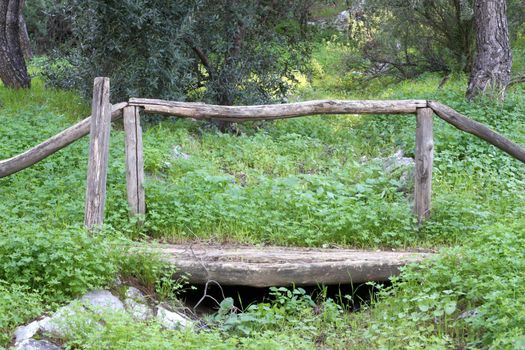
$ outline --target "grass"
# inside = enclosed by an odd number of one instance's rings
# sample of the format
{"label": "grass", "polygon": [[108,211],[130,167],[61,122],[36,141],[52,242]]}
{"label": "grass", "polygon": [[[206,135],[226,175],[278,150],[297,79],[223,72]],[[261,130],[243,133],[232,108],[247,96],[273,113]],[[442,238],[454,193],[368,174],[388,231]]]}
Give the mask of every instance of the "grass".
{"label": "grass", "polygon": [[[403,183],[405,168],[386,173],[381,160],[400,149],[413,157],[415,124],[412,116],[326,116],[239,125],[239,135],[222,134],[202,123],[185,120],[151,120],[145,124],[144,139],[148,214],[140,231],[128,216],[126,205],[123,131],[115,124],[111,137],[105,233],[91,237],[77,226],[82,223],[88,142],[87,137],[30,168],[0,181],[0,343],[7,343],[13,328],[89,289],[109,285],[117,273],[155,286],[161,270],[151,257],[131,259],[117,247],[130,239],[152,238],[170,241],[200,240],[311,246],[330,244],[353,247],[429,247],[443,249],[437,258],[407,269],[391,288],[383,290],[372,308],[360,314],[348,314],[343,298],[336,302],[326,297],[314,300],[300,290],[272,289],[269,301],[247,307],[242,314],[234,311],[226,301],[210,320],[211,330],[202,332],[161,332],[157,323],[139,324],[121,315],[107,315],[111,328],[86,330],[68,339],[68,345],[84,348],[291,348],[474,348],[524,348],[523,291],[523,211],[525,201],[523,165],[493,147],[436,119],[434,127],[436,149],[433,188],[433,212],[430,221],[418,228],[411,212],[411,182]],[[474,105],[464,102],[465,76],[453,76],[441,90],[437,88],[442,77],[427,74],[415,80],[393,83],[387,80],[375,80],[363,88],[350,73],[340,74],[345,64],[338,58],[352,52],[346,45],[329,41],[317,47],[314,57],[314,81],[301,85],[294,98],[300,100],[316,98],[436,99],[489,126],[521,144],[525,144],[523,86],[514,86],[504,104],[480,101]],[[0,88],[0,159],[8,158],[44,140],[89,114],[89,105],[73,92],[47,89],[37,77],[30,91],[14,91]]]}

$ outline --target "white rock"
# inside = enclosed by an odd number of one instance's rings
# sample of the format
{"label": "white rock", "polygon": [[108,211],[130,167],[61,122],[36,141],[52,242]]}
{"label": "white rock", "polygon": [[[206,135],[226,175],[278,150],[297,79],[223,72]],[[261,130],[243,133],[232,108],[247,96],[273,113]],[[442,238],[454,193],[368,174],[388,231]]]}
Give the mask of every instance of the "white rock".
{"label": "white rock", "polygon": [[129,298],[124,300],[124,304],[127,310],[133,318],[143,321],[151,319],[153,316],[153,312],[151,308],[146,304],[140,303],[134,300],[134,299]]}
{"label": "white rock", "polygon": [[173,148],[173,158],[176,159],[189,159],[190,157],[189,155],[181,151],[181,146],[177,145],[176,144]]}
{"label": "white rock", "polygon": [[147,300],[144,294],[138,289],[134,287],[129,287],[126,291],[126,293],[125,294],[127,299],[132,299],[138,302],[143,303],[147,303]]}
{"label": "white rock", "polygon": [[72,318],[79,312],[83,309],[78,303],[77,301],[60,308],[50,317],[48,317],[40,321],[40,329],[46,334],[56,338],[64,338],[69,332],[70,328],[67,324],[68,319]]}
{"label": "white rock", "polygon": [[97,291],[93,291],[86,294],[80,299],[86,306],[91,306],[95,309],[94,311],[110,310],[111,311],[124,311],[124,306],[122,302],[110,292],[106,290],[99,290]]}
{"label": "white rock", "polygon": [[15,344],[17,344],[25,340],[32,338],[40,329],[40,321],[34,321],[24,326],[20,326],[16,328],[14,333],[15,339]]}
{"label": "white rock", "polygon": [[168,329],[173,329],[184,328],[192,325],[192,322],[185,316],[179,313],[168,310],[162,306],[157,308],[157,318],[160,324],[164,327]]}
{"label": "white rock", "polygon": [[46,340],[45,340],[26,339],[15,346],[14,350],[61,350],[62,348]]}

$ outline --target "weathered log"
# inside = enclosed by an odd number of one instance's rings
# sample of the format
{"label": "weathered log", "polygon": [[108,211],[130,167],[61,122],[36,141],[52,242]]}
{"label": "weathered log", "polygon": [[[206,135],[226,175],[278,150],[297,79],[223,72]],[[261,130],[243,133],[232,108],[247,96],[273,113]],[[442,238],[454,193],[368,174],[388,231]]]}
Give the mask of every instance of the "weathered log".
{"label": "weathered log", "polygon": [[416,143],[415,166],[415,186],[414,209],[419,225],[430,216],[432,185],[432,171],[434,152],[434,146],[432,128],[432,122],[433,110],[430,108],[421,108],[417,110],[416,121]]}
{"label": "weathered log", "polygon": [[142,132],[140,122],[139,107],[125,107],[123,113],[125,137],[126,171],[127,195],[129,209],[131,215],[145,214],[145,195],[143,181],[144,183],[144,168],[143,155]]}
{"label": "weathered log", "polygon": [[97,77],[94,82],[92,109],[92,115],[90,129],[90,138],[89,157],[87,175],[85,214],[85,226],[90,229],[102,225],[104,217],[104,213],[106,194],[106,186],[109,148],[109,140],[111,124],[110,86],[109,78]]}
{"label": "weathered log", "polygon": [[[22,170],[42,160],[81,138],[87,135],[90,130],[91,116],[90,116],[38,145],[22,153],[11,158],[0,161],[0,178],[5,177]],[[122,109],[127,106],[127,102],[112,105],[112,112],[111,116],[113,122],[122,116]]]}
{"label": "weathered log", "polygon": [[440,118],[453,125],[457,128],[461,130],[474,135],[484,140],[517,159],[525,163],[525,149],[521,146],[511,141],[482,124],[466,117],[449,107],[438,102],[433,101],[429,101],[428,104]]}
{"label": "weathered log", "polygon": [[160,254],[161,259],[176,266],[181,274],[190,273],[189,282],[196,284],[203,284],[210,280],[214,280],[223,285],[241,285],[259,287],[300,285],[339,284],[360,283],[370,281],[386,281],[391,277],[399,274],[399,268],[409,263],[417,262],[432,255],[433,253],[411,252],[373,251],[362,251],[347,249],[323,249],[301,248],[231,246],[177,245],[157,245],[146,248]]}
{"label": "weathered log", "polygon": [[241,121],[282,119],[309,115],[330,114],[393,114],[416,113],[417,108],[427,107],[427,102],[423,100],[388,100],[348,101],[326,100],[281,104],[246,106],[228,106],[157,100],[153,99],[131,98],[128,104],[144,108],[144,113],[156,113],[198,119],[210,119],[243,122]]}

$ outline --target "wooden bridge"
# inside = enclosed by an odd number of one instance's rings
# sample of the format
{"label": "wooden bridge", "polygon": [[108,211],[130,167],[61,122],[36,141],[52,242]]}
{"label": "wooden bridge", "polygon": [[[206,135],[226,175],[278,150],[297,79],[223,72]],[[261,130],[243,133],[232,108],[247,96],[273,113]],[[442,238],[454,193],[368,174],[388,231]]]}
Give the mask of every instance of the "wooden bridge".
{"label": "wooden bridge", "polygon": [[[312,115],[341,114],[387,114],[416,115],[416,132],[414,212],[420,224],[431,215],[432,169],[434,153],[432,123],[434,114],[459,129],[485,140],[511,156],[525,163],[525,149],[482,124],[475,121],[438,102],[423,100],[379,100],[347,101],[325,100],[273,105],[245,106],[224,106],[135,98],[113,105],[109,103],[110,89],[109,78],[95,78],[92,105],[92,115],[40,144],[14,157],[0,161],[0,178],[5,177],[31,166],[90,133],[90,148],[86,191],[85,222],[86,228],[93,229],[103,224],[106,190],[107,165],[111,122],[123,117],[125,134],[127,195],[130,215],[146,215],[142,134],[140,122],[140,113],[152,113],[186,118],[240,122],[258,120],[274,120]],[[263,247],[264,248],[183,246],[154,246],[168,262],[176,264],[184,272],[192,273],[192,282],[202,283],[212,279],[220,283],[262,286],[274,285],[361,282],[369,280],[385,280],[390,276],[397,274],[400,266],[426,258],[430,253],[412,252],[374,252],[334,249],[310,249]]]}

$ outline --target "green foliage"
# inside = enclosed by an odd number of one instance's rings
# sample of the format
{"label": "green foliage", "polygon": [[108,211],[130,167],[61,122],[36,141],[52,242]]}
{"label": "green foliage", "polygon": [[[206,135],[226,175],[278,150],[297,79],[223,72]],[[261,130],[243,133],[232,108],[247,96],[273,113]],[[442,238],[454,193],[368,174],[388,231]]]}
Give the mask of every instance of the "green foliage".
{"label": "green foliage", "polygon": [[[273,298],[269,302],[251,305],[244,312],[235,311],[231,297],[222,301],[220,310],[208,320],[209,326],[199,330],[192,328],[177,331],[163,330],[155,321],[138,322],[127,315],[110,313],[77,315],[68,322],[70,328],[75,330],[66,341],[66,347],[85,349],[170,349],[174,348],[193,349],[315,349],[322,345],[335,349],[344,349],[347,339],[340,339],[339,334],[353,325],[341,307],[328,298],[323,297],[319,301],[315,301],[301,289],[272,288],[270,293]],[[102,320],[105,326],[101,328],[98,322]]]}
{"label": "green foliage", "polygon": [[525,221],[522,219],[511,223],[499,224],[488,227],[481,233],[472,236],[464,247],[444,249],[438,257],[407,268],[403,272],[402,279],[397,280],[392,287],[382,292],[382,300],[371,310],[372,322],[364,331],[363,336],[373,348],[404,349],[437,348],[467,348],[522,349],[525,332],[525,298],[525,255],[522,248],[525,241]]}
{"label": "green foliage", "polygon": [[69,62],[70,69],[57,71],[55,66],[49,66],[47,73],[53,84],[64,87],[75,86],[89,96],[94,76],[109,76],[112,81],[112,97],[114,101],[121,101],[131,97],[146,97],[179,100],[202,100],[222,104],[265,102],[283,97],[295,81],[294,72],[307,69],[309,49],[305,42],[307,6],[301,1],[282,2],[268,1],[255,2],[229,1],[189,0],[168,3],[156,0],[132,0],[120,1],[81,0],[71,2],[72,12],[85,14],[71,17],[72,29],[75,45],[60,56]]}
{"label": "green foliage", "polygon": [[42,304],[42,299],[39,294],[32,292],[29,288],[1,280],[0,281],[0,345],[9,342],[11,336],[10,332],[13,327],[28,321],[37,316],[39,316],[43,309]]}
{"label": "green foliage", "polygon": [[50,297],[53,301],[63,302],[72,296],[76,296],[93,288],[105,285],[111,282],[117,271],[117,263],[112,253],[112,246],[105,237],[101,236],[92,237],[82,229],[58,230],[44,231],[37,227],[29,226],[17,229],[15,235],[4,229],[0,236],[0,253],[2,267],[0,271],[0,279],[16,285],[23,285],[46,296]]}

